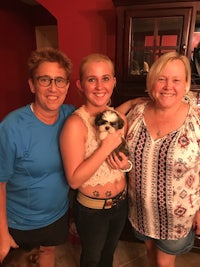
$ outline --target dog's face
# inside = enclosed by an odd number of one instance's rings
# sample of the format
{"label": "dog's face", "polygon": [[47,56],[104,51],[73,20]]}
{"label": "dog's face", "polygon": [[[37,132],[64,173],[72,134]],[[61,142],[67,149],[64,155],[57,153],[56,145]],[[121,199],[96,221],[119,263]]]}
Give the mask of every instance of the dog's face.
{"label": "dog's face", "polygon": [[118,115],[118,113],[113,110],[107,110],[103,112],[98,114],[97,115],[95,119],[95,124],[98,128],[99,132],[104,133],[102,132],[112,133],[117,130],[123,128],[124,124],[124,122],[122,118]]}

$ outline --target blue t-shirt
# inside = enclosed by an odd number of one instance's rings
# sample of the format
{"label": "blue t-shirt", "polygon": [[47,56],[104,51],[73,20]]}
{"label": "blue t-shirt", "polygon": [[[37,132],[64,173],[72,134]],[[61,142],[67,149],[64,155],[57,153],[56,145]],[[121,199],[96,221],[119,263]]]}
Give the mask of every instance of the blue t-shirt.
{"label": "blue t-shirt", "polygon": [[69,203],[68,193],[69,189],[62,164],[59,147],[59,135],[65,120],[75,109],[72,105],[63,105],[60,110],[60,114],[58,120],[52,125],[48,125],[38,120],[31,110],[29,104],[10,113],[0,124],[0,182],[7,182],[7,214],[9,227],[14,229],[27,230],[40,228],[48,225],[55,221],[64,215],[68,209]]}

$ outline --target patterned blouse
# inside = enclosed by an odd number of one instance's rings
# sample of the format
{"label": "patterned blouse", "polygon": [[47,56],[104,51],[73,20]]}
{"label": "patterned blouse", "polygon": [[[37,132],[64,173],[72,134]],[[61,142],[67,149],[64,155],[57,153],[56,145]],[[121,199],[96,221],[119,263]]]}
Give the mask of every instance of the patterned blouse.
{"label": "patterned blouse", "polygon": [[127,141],[130,151],[130,159],[133,164],[133,168],[129,175],[129,195],[130,199],[129,218],[133,227],[142,234],[157,239],[167,239],[171,240],[185,237],[191,229],[194,215],[199,208],[200,204],[200,107],[191,106],[187,117],[183,125],[178,129],[157,140],[153,140],[146,127],[143,115],[146,103],[144,103],[129,112],[128,117],[129,128],[127,137]]}

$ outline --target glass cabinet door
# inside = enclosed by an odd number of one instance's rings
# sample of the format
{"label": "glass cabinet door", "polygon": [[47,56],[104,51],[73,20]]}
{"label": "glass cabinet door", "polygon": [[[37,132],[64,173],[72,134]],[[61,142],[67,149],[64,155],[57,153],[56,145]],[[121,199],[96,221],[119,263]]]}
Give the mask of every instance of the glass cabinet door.
{"label": "glass cabinet door", "polygon": [[131,28],[132,28],[131,35],[130,65],[129,69],[130,75],[144,75],[148,73],[149,69],[155,60],[162,54],[169,51],[179,50],[181,46],[181,41],[183,22],[183,17],[170,17],[170,21],[169,18],[133,18]]}
{"label": "glass cabinet door", "polygon": [[189,8],[179,11],[170,11],[170,17],[166,11],[161,10],[161,13],[151,11],[150,15],[148,11],[143,11],[142,13],[134,11],[128,11],[126,15],[125,30],[125,44],[124,67],[124,76],[123,74],[125,80],[134,79],[138,77],[146,76],[151,66],[156,59],[161,55],[166,52],[171,51],[177,51],[185,54],[187,46],[189,33],[188,23],[186,23],[190,18],[191,14],[191,10]]}

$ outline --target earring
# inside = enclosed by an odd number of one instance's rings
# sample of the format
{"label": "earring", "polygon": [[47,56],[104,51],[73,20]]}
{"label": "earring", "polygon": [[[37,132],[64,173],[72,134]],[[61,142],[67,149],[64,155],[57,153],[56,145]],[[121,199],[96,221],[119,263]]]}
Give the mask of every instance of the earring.
{"label": "earring", "polygon": [[108,106],[112,106],[111,105],[112,102],[110,98],[107,104]]}

